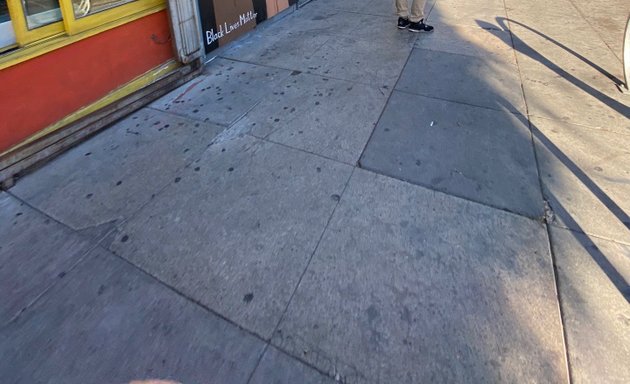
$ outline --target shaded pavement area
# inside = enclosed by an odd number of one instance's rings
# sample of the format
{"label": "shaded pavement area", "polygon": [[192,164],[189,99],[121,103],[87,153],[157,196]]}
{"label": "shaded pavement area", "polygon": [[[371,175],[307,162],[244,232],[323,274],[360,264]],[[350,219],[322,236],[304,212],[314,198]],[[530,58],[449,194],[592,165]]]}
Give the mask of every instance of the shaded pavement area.
{"label": "shaded pavement area", "polygon": [[622,80],[621,43],[629,3],[621,0],[434,0],[427,3],[428,20],[437,31],[418,35],[396,29],[391,0],[317,0],[259,29],[225,49],[205,67],[203,75],[60,156],[0,194],[0,369],[2,383],[124,383],[134,380],[160,379],[186,383],[383,383],[468,382],[630,383],[630,100],[616,89]]}

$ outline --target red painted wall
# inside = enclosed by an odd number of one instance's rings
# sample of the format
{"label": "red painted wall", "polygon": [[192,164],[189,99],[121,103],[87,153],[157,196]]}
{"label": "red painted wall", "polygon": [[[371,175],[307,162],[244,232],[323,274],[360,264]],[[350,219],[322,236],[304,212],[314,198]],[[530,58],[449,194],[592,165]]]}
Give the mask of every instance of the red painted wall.
{"label": "red painted wall", "polygon": [[43,55],[0,71],[0,153],[84,106],[96,101],[115,89],[153,68],[158,66],[174,57],[170,36],[169,22],[166,10],[162,11],[64,47]]}

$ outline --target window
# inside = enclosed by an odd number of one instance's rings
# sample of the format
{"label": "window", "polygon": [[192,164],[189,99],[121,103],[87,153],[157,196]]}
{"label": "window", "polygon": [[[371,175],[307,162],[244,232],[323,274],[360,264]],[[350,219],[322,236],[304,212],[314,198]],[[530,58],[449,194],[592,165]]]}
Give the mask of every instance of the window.
{"label": "window", "polygon": [[52,24],[62,20],[61,12],[58,0],[23,0],[24,9],[24,13],[26,17],[27,25],[28,29],[30,30]]}
{"label": "window", "polygon": [[152,7],[165,4],[166,0],[60,0],[63,15],[65,30],[67,34],[74,34],[91,29],[95,26],[106,24],[107,22],[122,18]]}
{"label": "window", "polygon": [[167,0],[0,0],[0,53],[8,47],[23,46],[54,36],[72,35],[105,25],[112,22],[129,17],[159,6],[164,6]]}
{"label": "window", "polygon": [[14,32],[13,27],[9,14],[6,0],[1,0],[0,3],[0,53],[4,48],[13,46],[16,42],[16,37]]}
{"label": "window", "polygon": [[77,19],[110,9],[133,1],[135,0],[72,0],[73,7],[74,13],[74,17]]}
{"label": "window", "polygon": [[10,17],[17,44],[24,45],[64,32],[59,0],[8,0],[7,3]]}

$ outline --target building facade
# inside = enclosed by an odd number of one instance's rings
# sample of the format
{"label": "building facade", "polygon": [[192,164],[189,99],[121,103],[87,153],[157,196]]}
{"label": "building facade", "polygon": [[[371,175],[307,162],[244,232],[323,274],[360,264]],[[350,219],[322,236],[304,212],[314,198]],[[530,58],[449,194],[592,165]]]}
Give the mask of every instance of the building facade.
{"label": "building facade", "polygon": [[144,105],[195,76],[206,54],[252,29],[259,23],[292,6],[296,0],[77,0],[0,0],[0,182],[11,184],[14,175],[58,153],[123,116]]}

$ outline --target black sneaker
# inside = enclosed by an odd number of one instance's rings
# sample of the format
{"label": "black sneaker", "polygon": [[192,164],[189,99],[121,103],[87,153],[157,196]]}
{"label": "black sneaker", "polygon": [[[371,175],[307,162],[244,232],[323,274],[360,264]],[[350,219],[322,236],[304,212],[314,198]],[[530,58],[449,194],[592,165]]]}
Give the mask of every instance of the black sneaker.
{"label": "black sneaker", "polygon": [[431,32],[435,29],[433,28],[435,27],[425,24],[422,18],[419,22],[409,22],[408,27],[407,27],[409,31],[414,32]]}
{"label": "black sneaker", "polygon": [[397,25],[398,29],[405,29],[410,25],[410,21],[407,19],[400,17],[398,19],[398,23]]}

